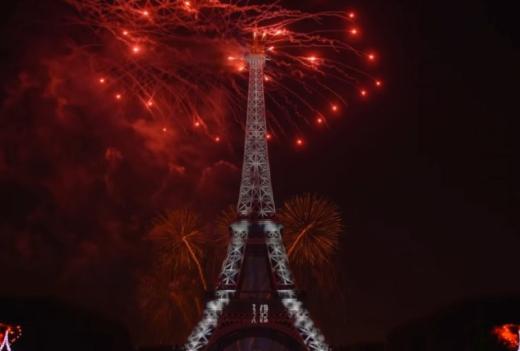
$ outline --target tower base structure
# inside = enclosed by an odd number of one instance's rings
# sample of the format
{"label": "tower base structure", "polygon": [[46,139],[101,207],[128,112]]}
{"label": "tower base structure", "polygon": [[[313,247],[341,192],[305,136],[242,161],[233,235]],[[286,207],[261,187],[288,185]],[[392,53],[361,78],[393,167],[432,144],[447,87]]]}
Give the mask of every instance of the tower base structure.
{"label": "tower base structure", "polygon": [[191,334],[185,346],[185,351],[243,351],[247,350],[294,351],[329,351],[321,333],[310,318],[309,314],[298,297],[294,285],[281,235],[282,226],[269,219],[253,221],[244,219],[231,224],[231,240],[226,258],[223,264],[218,287],[213,297],[207,304],[201,320]]}

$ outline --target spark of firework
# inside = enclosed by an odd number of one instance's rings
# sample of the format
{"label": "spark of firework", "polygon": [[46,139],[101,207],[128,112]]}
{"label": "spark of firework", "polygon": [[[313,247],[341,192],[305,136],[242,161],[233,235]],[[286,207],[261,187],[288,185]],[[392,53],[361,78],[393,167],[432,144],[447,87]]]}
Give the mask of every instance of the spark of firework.
{"label": "spark of firework", "polygon": [[170,343],[183,338],[190,332],[189,327],[195,323],[201,312],[202,307],[201,296],[196,279],[193,275],[187,274],[183,272],[177,273],[172,273],[166,266],[159,269],[155,269],[153,273],[141,276],[139,280],[138,293],[138,304],[146,322],[146,326],[153,326],[153,328],[145,328],[143,338],[150,337],[155,342]]}
{"label": "spark of firework", "polygon": [[218,276],[221,272],[221,266],[227,253],[227,249],[231,236],[230,229],[230,225],[238,218],[235,206],[229,205],[218,215],[212,228],[213,236],[211,242],[211,247],[212,253],[208,263],[207,269],[208,275],[213,282],[217,282]]}
{"label": "spark of firework", "polygon": [[290,130],[300,135],[303,121],[312,126],[314,117],[320,113],[320,99],[325,107],[331,99],[343,107],[349,104],[350,96],[344,87],[351,86],[363,97],[369,96],[369,87],[379,88],[382,80],[375,78],[364,69],[364,64],[379,61],[379,55],[372,51],[360,50],[350,45],[349,38],[361,32],[357,14],[351,11],[330,11],[311,13],[286,8],[276,1],[265,4],[253,4],[241,1],[200,0],[194,1],[155,0],[151,1],[126,0],[64,0],[76,8],[79,16],[74,22],[92,28],[97,37],[78,46],[78,50],[86,50],[97,81],[121,96],[134,96],[152,118],[173,119],[178,130],[190,133],[196,128],[218,143],[226,136],[230,119],[243,124],[247,82],[245,56],[248,52],[252,37],[261,38],[270,61],[266,68],[265,78],[269,103],[269,130],[284,135]]}
{"label": "spark of firework", "polygon": [[237,220],[238,216],[235,206],[230,205],[223,209],[217,219],[215,224],[216,236],[216,241],[219,246],[226,248],[229,242],[230,234],[230,226],[233,222]]}
{"label": "spark of firework", "polygon": [[177,210],[169,211],[155,220],[152,228],[149,234],[149,238],[156,243],[159,251],[159,262],[163,265],[169,267],[176,272],[182,271],[185,272],[196,270],[200,285],[207,291],[207,284],[201,261],[202,258],[204,239],[199,218],[194,212],[185,209]]}
{"label": "spark of firework", "polygon": [[499,326],[495,327],[492,332],[498,339],[502,343],[511,350],[515,350],[515,351],[520,349],[520,340],[519,342],[520,334],[519,336],[520,330],[520,326],[515,324],[506,324]]}
{"label": "spark of firework", "polygon": [[186,337],[190,330],[184,327],[194,324],[202,311],[202,300],[204,292],[208,289],[206,276],[202,261],[203,254],[206,250],[207,239],[204,237],[199,217],[187,208],[168,211],[155,219],[147,238],[153,242],[156,253],[150,273],[144,274],[139,278],[138,293],[138,303],[143,316],[147,322],[146,326],[151,325],[155,326],[150,330],[144,330],[144,338],[151,337],[156,341],[158,340],[169,343]]}
{"label": "spark of firework", "polygon": [[[313,194],[306,194],[289,199],[278,212],[278,218],[284,227],[284,239],[289,260],[300,286],[312,282],[320,282],[324,288],[331,287],[331,279],[325,278],[322,272],[326,271],[334,273],[333,259],[339,248],[340,235],[343,230],[342,220],[337,207],[330,201],[320,196]],[[308,272],[312,272],[313,280],[309,276]]]}

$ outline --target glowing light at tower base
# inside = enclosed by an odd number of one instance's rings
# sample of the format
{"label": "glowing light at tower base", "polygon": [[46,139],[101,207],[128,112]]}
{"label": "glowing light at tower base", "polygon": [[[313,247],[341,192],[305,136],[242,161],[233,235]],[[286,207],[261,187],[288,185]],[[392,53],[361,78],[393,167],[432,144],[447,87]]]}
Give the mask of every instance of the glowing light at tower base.
{"label": "glowing light at tower base", "polygon": [[509,350],[516,351],[520,351],[520,325],[514,324],[504,324],[493,328],[492,332],[502,344],[504,344]]}
{"label": "glowing light at tower base", "polygon": [[21,336],[22,332],[21,327],[18,325],[15,326],[6,324],[0,323],[0,351],[12,351],[12,344],[18,340]]}

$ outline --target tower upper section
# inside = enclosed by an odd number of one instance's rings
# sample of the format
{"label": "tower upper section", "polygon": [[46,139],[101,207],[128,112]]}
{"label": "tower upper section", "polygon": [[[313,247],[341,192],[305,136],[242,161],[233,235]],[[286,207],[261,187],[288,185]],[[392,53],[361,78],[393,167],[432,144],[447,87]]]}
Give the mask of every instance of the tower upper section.
{"label": "tower upper section", "polygon": [[265,56],[262,41],[254,39],[251,52],[247,57],[249,68],[249,81],[244,153],[242,172],[237,212],[243,217],[255,217],[266,218],[275,214],[275,206],[271,182],[270,170],[268,154],[264,91],[264,74]]}

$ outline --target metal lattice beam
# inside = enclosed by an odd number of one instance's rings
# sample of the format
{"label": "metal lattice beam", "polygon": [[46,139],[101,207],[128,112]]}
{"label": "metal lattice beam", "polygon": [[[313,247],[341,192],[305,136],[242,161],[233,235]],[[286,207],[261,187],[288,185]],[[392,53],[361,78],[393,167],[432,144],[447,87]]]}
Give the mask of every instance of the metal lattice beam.
{"label": "metal lattice beam", "polygon": [[223,263],[219,281],[219,287],[231,287],[235,290],[238,283],[238,278],[241,265],[244,257],[244,253],[248,232],[248,222],[245,220],[231,224],[232,238],[228,247],[228,251],[225,259]]}
{"label": "metal lattice beam", "polygon": [[216,298],[208,302],[203,313],[202,318],[196,326],[189,337],[187,342],[183,348],[187,351],[198,351],[203,349],[207,345],[213,331],[216,327],[223,310],[229,303],[230,299],[235,292],[234,290],[217,290],[215,294]]}
{"label": "metal lattice beam", "polygon": [[310,351],[328,351],[330,350],[329,346],[325,343],[325,339],[321,332],[314,324],[308,311],[303,307],[303,303],[298,299],[295,291],[291,289],[287,290],[278,290],[278,293],[282,301],[282,303],[287,310],[304,343]]}
{"label": "metal lattice beam", "polygon": [[11,349],[9,341],[9,329],[7,329],[4,336],[2,343],[0,345],[0,351],[11,351]]}
{"label": "metal lattice beam", "polygon": [[197,351],[201,350],[207,345],[212,333],[216,327],[223,310],[229,303],[230,299],[236,292],[241,265],[244,258],[244,252],[248,234],[249,222],[245,220],[231,224],[232,237],[228,249],[227,255],[222,266],[219,282],[219,289],[215,293],[215,298],[208,302],[203,313],[202,318],[194,329],[189,337],[187,342],[183,348],[187,351]]}
{"label": "metal lattice beam", "polygon": [[277,285],[292,286],[294,282],[289,266],[286,251],[282,240],[281,231],[282,225],[273,222],[269,220],[267,221],[263,221],[264,225],[264,231],[266,235],[266,242],[271,268],[276,274]]}
{"label": "metal lattice beam", "polygon": [[252,54],[247,57],[249,65],[249,83],[247,113],[245,136],[244,154],[240,190],[237,211],[241,216],[247,216],[253,213],[261,217],[267,217],[275,213],[275,206],[271,182],[268,154],[266,133],[266,123],[264,93],[264,89],[263,85],[264,75],[263,70],[265,62],[265,58],[264,54]]}
{"label": "metal lattice beam", "polygon": [[328,351],[329,347],[325,342],[325,338],[314,324],[309,313],[303,306],[302,302],[297,298],[297,294],[292,287],[294,283],[290,269],[288,259],[281,235],[282,225],[273,222],[269,220],[262,221],[266,235],[266,241],[271,268],[276,274],[277,284],[283,286],[290,286],[290,289],[282,289],[278,290],[278,294],[281,298],[282,302],[306,346],[312,351]]}

